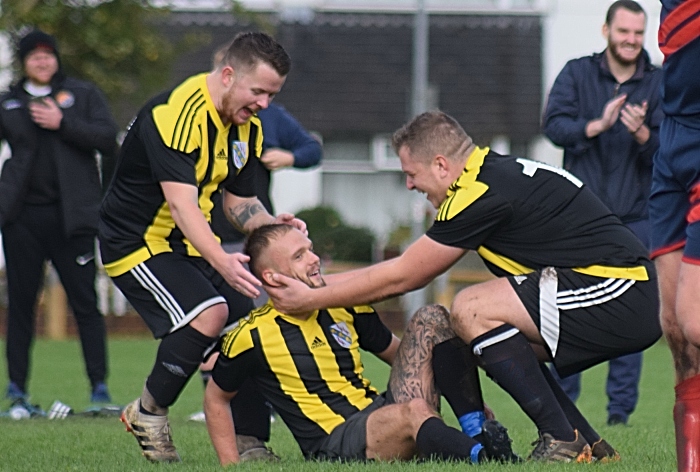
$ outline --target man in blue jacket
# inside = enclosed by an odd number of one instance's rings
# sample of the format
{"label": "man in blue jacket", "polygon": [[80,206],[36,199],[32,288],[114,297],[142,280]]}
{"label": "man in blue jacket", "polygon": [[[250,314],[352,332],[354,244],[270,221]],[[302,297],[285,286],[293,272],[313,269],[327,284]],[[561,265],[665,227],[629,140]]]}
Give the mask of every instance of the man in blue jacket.
{"label": "man in blue jacket", "polygon": [[[544,132],[553,143],[564,148],[564,167],[583,181],[635,234],[648,248],[650,243],[647,203],[651,186],[652,158],[659,144],[658,131],[663,116],[659,96],[661,71],[650,63],[649,54],[643,49],[646,15],[640,4],[632,0],[618,0],[609,7],[602,31],[609,45],[603,52],[569,61],[557,78],[551,90],[544,117]],[[625,424],[637,403],[642,354],[637,353],[610,360],[606,391],[609,398],[608,424]],[[580,392],[580,373],[562,380],[562,385],[569,396],[575,400]]]}
{"label": "man in blue jacket", "polygon": [[6,396],[14,401],[26,397],[37,294],[43,281],[45,261],[50,260],[56,269],[67,294],[77,324],[88,377],[92,387],[91,401],[96,402],[111,402],[106,385],[107,366],[105,322],[97,307],[95,288],[96,269],[94,255],[101,190],[96,153],[112,154],[116,146],[117,126],[112,117],[103,93],[92,83],[65,76],[62,70],[55,37],[36,29],[20,39],[17,57],[22,67],[23,77],[0,97],[0,139],[8,143],[12,155],[5,163],[0,176],[0,226],[3,237],[9,300],[6,349],[9,380]]}

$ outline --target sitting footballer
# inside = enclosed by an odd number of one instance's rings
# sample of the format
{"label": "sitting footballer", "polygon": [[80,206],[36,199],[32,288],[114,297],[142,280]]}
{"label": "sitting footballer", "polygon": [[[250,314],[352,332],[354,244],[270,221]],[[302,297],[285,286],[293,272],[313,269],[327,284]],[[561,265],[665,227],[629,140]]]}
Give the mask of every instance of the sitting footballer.
{"label": "sitting footballer", "polygon": [[[450,328],[448,310],[438,305],[423,307],[412,318],[401,341],[388,330],[372,307],[332,308],[305,313],[281,313],[270,302],[254,310],[223,337],[210,382],[205,389],[204,408],[209,435],[221,465],[240,462],[230,402],[244,381],[250,377],[291,431],[306,459],[352,461],[427,458],[465,461],[475,463],[491,460],[515,463],[521,459],[513,453],[507,431],[484,407],[476,364],[466,347]],[[275,285],[274,274],[278,273],[301,280],[312,288],[325,285],[317,256],[308,237],[290,225],[274,224],[260,227],[249,235],[245,248],[251,272],[265,284]],[[374,354],[392,366],[387,391],[380,394],[363,375],[360,348]],[[447,400],[460,422],[463,431],[447,426],[438,413],[441,394]],[[341,281],[342,274],[333,274],[334,282]]]}

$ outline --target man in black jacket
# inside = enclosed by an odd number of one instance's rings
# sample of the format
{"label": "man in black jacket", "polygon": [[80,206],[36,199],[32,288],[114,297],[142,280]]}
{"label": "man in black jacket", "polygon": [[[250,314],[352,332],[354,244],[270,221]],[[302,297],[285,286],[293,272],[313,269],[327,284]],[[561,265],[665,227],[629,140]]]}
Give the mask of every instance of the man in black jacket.
{"label": "man in black jacket", "polygon": [[20,39],[17,57],[24,71],[21,80],[0,96],[0,139],[8,143],[11,153],[0,174],[0,227],[2,231],[9,299],[6,346],[9,381],[6,396],[14,400],[26,397],[30,349],[33,337],[36,298],[43,281],[45,261],[50,260],[58,272],[77,322],[93,402],[111,402],[105,381],[107,372],[106,337],[104,320],[98,310],[94,285],[96,270],[94,255],[101,187],[96,155],[111,153],[116,145],[117,128],[102,92],[93,84],[65,76],[62,71],[55,38],[36,29]]}

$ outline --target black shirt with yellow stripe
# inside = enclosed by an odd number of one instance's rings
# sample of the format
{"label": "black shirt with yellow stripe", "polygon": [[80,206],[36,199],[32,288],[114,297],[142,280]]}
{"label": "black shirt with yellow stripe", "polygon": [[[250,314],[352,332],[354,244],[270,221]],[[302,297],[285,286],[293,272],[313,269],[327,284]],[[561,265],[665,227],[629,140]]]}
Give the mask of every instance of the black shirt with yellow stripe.
{"label": "black shirt with yellow stripe", "polygon": [[200,255],[177,227],[161,189],[160,182],[178,182],[196,186],[198,190],[198,203],[206,219],[211,222],[212,196],[223,188],[241,197],[254,196],[254,178],[262,149],[263,135],[259,119],[254,116],[246,124],[239,126],[224,125],[209,94],[206,83],[206,73],[189,78],[173,90],[157,96],[144,106],[130,126],[124,141],[112,182],[105,196],[100,212],[99,235],[102,258],[108,274],[114,277],[122,274],[154,255],[166,252],[176,252],[194,256]]}
{"label": "black shirt with yellow stripe", "polygon": [[486,149],[476,148],[470,156],[462,174],[451,186],[446,199],[440,207],[433,225],[426,235],[440,244],[477,251],[490,270],[497,276],[524,274],[550,266],[571,269],[593,276],[647,280],[650,267],[647,250],[628,228],[579,180],[565,170],[535,161],[509,156],[502,156]]}
{"label": "black shirt with yellow stripe", "polygon": [[276,311],[270,303],[253,311],[223,338],[221,352],[211,376],[219,387],[228,392],[237,391],[245,379],[252,378],[256,383],[259,391],[269,401],[291,431],[305,456],[310,457],[315,453],[321,441],[352,415],[370,405],[379,394],[363,376],[363,365],[360,358],[360,348],[378,354],[390,346],[392,334],[371,307],[363,306],[315,311],[308,319],[302,320]]}

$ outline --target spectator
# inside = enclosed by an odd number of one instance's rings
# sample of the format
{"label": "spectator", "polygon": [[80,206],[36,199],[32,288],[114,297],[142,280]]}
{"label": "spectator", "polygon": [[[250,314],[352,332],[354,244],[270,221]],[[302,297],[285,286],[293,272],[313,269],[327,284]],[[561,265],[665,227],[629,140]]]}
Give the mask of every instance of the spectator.
{"label": "spectator", "polygon": [[111,154],[115,149],[117,128],[102,92],[93,84],[63,75],[55,37],[35,29],[20,39],[17,54],[23,73],[22,78],[0,97],[0,139],[7,140],[12,156],[5,162],[0,179],[0,226],[2,230],[9,298],[6,346],[9,381],[6,396],[15,399],[27,397],[31,346],[34,334],[35,306],[44,275],[45,261],[51,261],[64,287],[77,324],[93,402],[111,402],[106,383],[107,367],[106,333],[104,319],[98,310],[95,288],[95,243],[101,187],[96,153]]}

